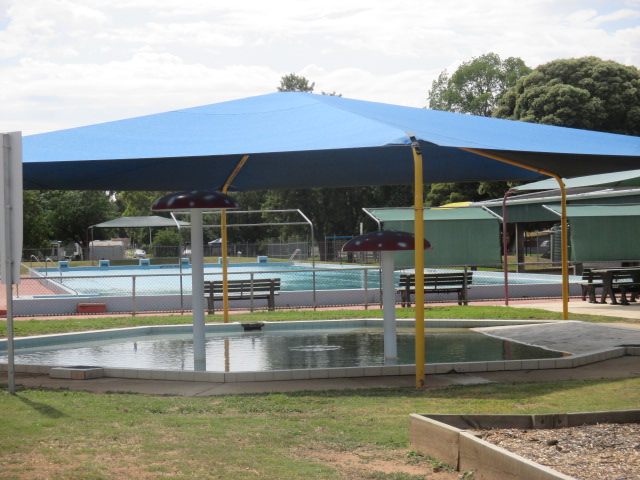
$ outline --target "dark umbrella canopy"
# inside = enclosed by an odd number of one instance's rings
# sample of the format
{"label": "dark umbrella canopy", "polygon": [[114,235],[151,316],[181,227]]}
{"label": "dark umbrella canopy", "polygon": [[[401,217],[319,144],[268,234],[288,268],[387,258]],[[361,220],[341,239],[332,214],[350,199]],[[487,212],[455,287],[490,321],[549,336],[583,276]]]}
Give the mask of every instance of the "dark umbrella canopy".
{"label": "dark umbrella canopy", "polygon": [[250,158],[234,179],[231,189],[241,191],[264,189],[412,184],[414,168],[408,132],[416,136],[422,150],[425,182],[453,182],[491,180],[532,180],[542,178],[540,174],[495,161],[464,149],[493,154],[566,177],[634,169],[640,166],[640,138],[399,106],[297,92],[282,92],[238,100],[25,137],[23,141],[24,189],[178,190],[222,188],[244,154]]}
{"label": "dark umbrella canopy", "polygon": [[[391,251],[414,250],[415,246],[415,238],[414,234],[407,232],[387,230],[388,231],[380,231],[370,232],[353,238],[344,244],[342,250],[346,252],[383,251]],[[428,250],[432,248],[431,243],[424,238],[424,250]]]}
{"label": "dark umbrella canopy", "polygon": [[239,208],[238,202],[230,196],[217,191],[203,190],[192,190],[171,193],[155,201],[152,206],[152,210],[157,211],[186,211],[194,209],[208,210],[233,209]]}

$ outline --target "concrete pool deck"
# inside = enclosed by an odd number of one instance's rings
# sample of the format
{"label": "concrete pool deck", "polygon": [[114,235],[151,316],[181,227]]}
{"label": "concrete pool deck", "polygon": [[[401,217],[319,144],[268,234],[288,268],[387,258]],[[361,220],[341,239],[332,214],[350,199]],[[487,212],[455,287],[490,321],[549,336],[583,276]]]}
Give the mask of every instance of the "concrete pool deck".
{"label": "concrete pool deck", "polygon": [[[285,381],[221,383],[174,381],[101,378],[89,380],[73,380],[53,378],[46,375],[16,374],[16,384],[28,388],[41,388],[64,389],[97,393],[133,393],[153,395],[172,395],[190,397],[202,397],[233,394],[249,394],[306,391],[317,391],[374,388],[411,387],[415,385],[415,378],[410,376],[399,376],[317,379]],[[640,378],[640,356],[625,356],[596,363],[568,369],[506,371],[498,372],[466,373],[427,375],[426,390],[441,388],[454,385],[467,385],[489,383],[518,382],[547,382],[573,380]]]}

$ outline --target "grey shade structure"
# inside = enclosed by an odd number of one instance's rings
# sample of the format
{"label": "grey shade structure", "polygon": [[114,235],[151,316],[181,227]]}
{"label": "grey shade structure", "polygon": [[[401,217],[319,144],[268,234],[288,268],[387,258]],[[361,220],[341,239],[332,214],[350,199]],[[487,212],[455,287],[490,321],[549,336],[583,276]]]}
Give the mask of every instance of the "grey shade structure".
{"label": "grey shade structure", "polygon": [[189,226],[189,223],[184,221],[174,221],[173,219],[157,216],[130,216],[128,217],[122,217],[97,224],[91,226],[90,228],[151,228],[176,227],[176,224],[183,226]]}
{"label": "grey shade structure", "polygon": [[93,234],[94,228],[149,228],[149,243],[151,243],[151,228],[163,228],[170,227],[177,228],[191,226],[188,222],[173,220],[173,219],[157,216],[130,216],[128,217],[122,217],[90,226],[91,234],[93,238]]}

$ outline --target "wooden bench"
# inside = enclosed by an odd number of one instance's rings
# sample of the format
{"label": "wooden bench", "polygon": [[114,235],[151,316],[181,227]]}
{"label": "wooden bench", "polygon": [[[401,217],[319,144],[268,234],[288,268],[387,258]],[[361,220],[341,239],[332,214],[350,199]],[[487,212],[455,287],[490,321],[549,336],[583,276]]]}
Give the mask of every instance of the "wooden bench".
{"label": "wooden bench", "polygon": [[602,275],[599,273],[593,273],[590,268],[585,268],[583,271],[582,278],[580,283],[582,292],[582,300],[585,301],[588,295],[589,299],[589,303],[596,303],[596,289],[603,287],[602,279]]}
{"label": "wooden bench", "polygon": [[[281,285],[280,277],[270,279],[250,279],[228,280],[228,296],[229,300],[240,300],[267,299],[268,309],[275,310],[275,296],[279,293]],[[204,281],[204,291],[208,304],[208,313],[213,314],[215,310],[215,300],[223,300],[223,282],[221,281]],[[253,305],[249,308],[253,311]]]}
{"label": "wooden bench", "polygon": [[[468,305],[467,291],[472,282],[472,278],[473,272],[457,272],[453,273],[428,273],[424,274],[424,289],[425,293],[458,293],[458,305]],[[415,274],[400,274],[399,290],[401,294],[401,303],[402,307],[411,306],[411,295],[415,293]]]}

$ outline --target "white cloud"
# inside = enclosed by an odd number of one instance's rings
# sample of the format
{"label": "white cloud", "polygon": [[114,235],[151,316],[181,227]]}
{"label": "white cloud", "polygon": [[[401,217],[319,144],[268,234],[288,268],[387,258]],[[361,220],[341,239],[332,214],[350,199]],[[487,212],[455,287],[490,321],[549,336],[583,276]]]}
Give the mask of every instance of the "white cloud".
{"label": "white cloud", "polygon": [[316,83],[316,91],[335,91],[354,98],[423,107],[431,83],[444,68],[452,72],[461,62],[492,51],[504,58],[517,55],[532,67],[557,58],[592,55],[640,66],[640,0],[519,0],[517,9],[511,0],[408,0],[400,3],[377,0],[302,2],[292,0],[250,1],[231,3],[199,0],[0,0],[0,49],[0,131],[21,129],[30,133],[227,100],[275,91],[281,76],[294,71]]}

